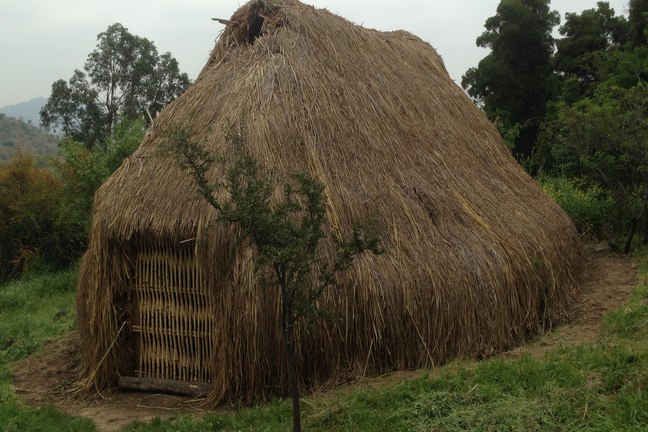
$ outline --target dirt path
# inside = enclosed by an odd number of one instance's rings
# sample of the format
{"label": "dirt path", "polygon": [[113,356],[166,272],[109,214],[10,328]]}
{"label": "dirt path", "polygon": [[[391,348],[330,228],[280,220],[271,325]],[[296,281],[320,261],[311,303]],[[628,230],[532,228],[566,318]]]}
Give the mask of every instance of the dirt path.
{"label": "dirt path", "polygon": [[558,346],[572,346],[587,342],[594,342],[598,337],[602,319],[606,313],[617,309],[629,301],[633,289],[637,282],[638,269],[631,259],[624,255],[606,252],[589,256],[586,263],[586,269],[580,301],[575,305],[575,309],[569,323],[562,325],[536,342],[516,348],[499,355],[503,357],[515,357],[524,353],[537,357],[541,357],[549,350]]}
{"label": "dirt path", "polygon": [[14,368],[13,381],[16,395],[30,405],[54,404],[59,411],[90,418],[94,421],[99,431],[117,431],[135,420],[147,421],[157,416],[164,416],[180,412],[193,412],[199,414],[203,412],[198,403],[187,397],[157,394],[115,391],[105,392],[93,398],[81,400],[73,395],[75,376],[75,369],[78,363],[79,339],[75,332],[66,337],[49,343],[39,353],[17,363]]}
{"label": "dirt path", "polygon": [[[198,402],[185,397],[131,392],[110,392],[89,400],[79,400],[70,396],[75,376],[74,372],[78,356],[78,336],[74,333],[67,337],[47,344],[40,352],[16,364],[14,370],[14,385],[17,395],[31,405],[54,404],[60,411],[91,418],[100,431],[117,431],[134,420],[148,420],[156,416],[163,416],[183,412],[204,413]],[[574,345],[595,340],[599,331],[601,318],[609,311],[616,309],[628,301],[637,278],[637,270],[630,258],[605,252],[592,255],[587,259],[587,267],[581,299],[577,306],[571,322],[560,327],[537,342],[500,354],[505,357],[516,357],[523,353],[540,357],[548,350],[558,345]],[[412,377],[417,373],[405,372],[396,376]],[[385,381],[391,381],[395,377],[387,377]]]}

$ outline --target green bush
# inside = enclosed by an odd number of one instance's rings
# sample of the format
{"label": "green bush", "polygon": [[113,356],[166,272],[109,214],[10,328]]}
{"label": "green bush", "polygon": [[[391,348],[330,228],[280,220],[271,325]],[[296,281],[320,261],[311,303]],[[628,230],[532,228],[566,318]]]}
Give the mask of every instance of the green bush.
{"label": "green bush", "polygon": [[68,213],[81,222],[84,228],[83,233],[87,235],[90,220],[94,194],[104,181],[121,165],[122,161],[136,150],[146,133],[146,121],[142,118],[133,120],[121,117],[112,135],[106,138],[103,145],[88,149],[86,144],[65,138],[60,143],[60,156],[55,162],[63,184],[64,194],[64,204]]}
{"label": "green bush", "polygon": [[612,232],[610,220],[615,220],[614,216],[616,210],[613,199],[605,194],[598,186],[589,186],[585,185],[577,179],[568,179],[546,178],[538,181],[547,195],[554,199],[569,216],[580,233],[588,233],[598,236],[604,236]]}
{"label": "green bush", "polygon": [[10,161],[0,164],[0,274],[0,281],[6,281],[35,268],[42,270],[62,270],[77,260],[86,248],[94,194],[101,185],[139,145],[146,131],[146,122],[142,119],[131,120],[124,118],[115,127],[113,134],[105,139],[104,145],[88,150],[84,144],[65,139],[61,143],[60,157],[44,166],[29,153],[18,150]]}
{"label": "green bush", "polygon": [[78,220],[70,216],[65,205],[63,184],[49,168],[39,166],[31,154],[19,150],[9,162],[0,164],[0,245],[0,281],[10,279],[38,265],[46,264],[57,269],[65,268],[77,259],[83,249],[85,238]]}

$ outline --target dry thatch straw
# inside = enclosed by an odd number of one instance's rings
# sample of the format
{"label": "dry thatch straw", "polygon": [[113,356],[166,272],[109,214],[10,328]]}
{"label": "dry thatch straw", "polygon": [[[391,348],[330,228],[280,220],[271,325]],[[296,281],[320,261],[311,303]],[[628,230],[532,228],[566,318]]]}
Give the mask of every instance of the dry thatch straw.
{"label": "dry thatch straw", "polygon": [[140,147],[96,193],[90,245],[82,264],[78,293],[78,321],[83,346],[81,368],[84,388],[113,386],[120,375],[140,375],[211,383],[210,404],[226,400],[250,401],[284,392],[288,384],[279,342],[277,297],[259,290],[253,271],[253,251],[243,249],[232,255],[233,229],[211,228],[205,242],[195,242],[214,217],[214,211],[195,197],[195,185],[172,161],[154,157],[169,125],[192,128],[200,142],[215,153],[228,152],[224,129],[240,121],[245,123],[244,138],[250,152],[277,177],[305,170],[326,184],[331,230],[348,231],[353,221],[369,219],[378,207],[379,232],[389,253],[381,256],[362,255],[342,278],[342,290],[327,292],[322,304],[338,311],[339,319],[296,334],[297,367],[303,385],[309,388],[400,369],[428,367],[456,356],[486,356],[518,344],[566,317],[583,264],[576,231],[566,215],[514,161],[492,124],[452,81],[433,47],[404,31],[385,33],[359,27],[329,12],[291,0],[267,0],[261,36],[250,44],[247,38],[256,3],[246,4],[233,15],[193,87],[160,113]]}

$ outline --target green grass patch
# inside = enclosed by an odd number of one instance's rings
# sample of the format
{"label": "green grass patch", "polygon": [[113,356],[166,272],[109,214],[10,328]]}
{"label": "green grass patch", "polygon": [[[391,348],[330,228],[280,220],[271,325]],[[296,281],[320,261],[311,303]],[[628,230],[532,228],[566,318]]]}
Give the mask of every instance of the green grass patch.
{"label": "green grass patch", "polygon": [[527,356],[514,360],[490,360],[481,362],[474,367],[461,368],[452,375],[439,378],[424,377],[397,385],[384,391],[368,391],[345,396],[323,410],[323,414],[307,419],[308,430],[324,431],[329,430],[359,431],[380,430],[491,431],[623,430],[639,430],[646,418],[647,407],[644,392],[632,384],[637,369],[646,365],[642,362],[622,369],[619,365],[627,365],[631,355],[623,350],[608,350],[600,346],[557,351],[541,361]]}
{"label": "green grass patch", "polygon": [[88,419],[79,417],[74,417],[64,414],[49,406],[37,408],[26,407],[14,400],[11,400],[0,404],[0,430],[7,432],[89,432],[96,431],[96,427],[92,421]]}
{"label": "green grass patch", "polygon": [[[494,359],[466,365],[451,364],[416,379],[401,381],[385,388],[338,392],[334,398],[312,400],[308,397],[304,398],[303,422],[304,430],[320,432],[341,431],[555,431],[642,431],[648,426],[647,356],[633,347],[618,343],[622,340],[612,336],[609,341],[572,348],[561,348],[551,351],[543,360],[526,356],[513,360]],[[155,420],[149,423],[136,422],[124,430],[134,432],[175,431],[289,431],[291,427],[290,401],[275,401],[264,406],[222,414],[211,414],[201,419],[185,416]]]}
{"label": "green grass patch", "polygon": [[77,279],[77,270],[71,270],[64,272],[25,276],[22,280],[11,282],[0,287],[0,364],[23,358],[35,351],[47,341],[61,336],[73,329],[75,318],[75,291]]}
{"label": "green grass patch", "polygon": [[74,328],[75,314],[75,291],[78,273],[76,269],[58,273],[49,273],[38,275],[26,275],[22,280],[10,282],[0,286],[0,431],[6,432],[19,431],[95,431],[94,423],[87,419],[75,418],[61,413],[50,407],[33,408],[24,406],[14,398],[11,382],[10,363],[23,358],[36,351],[46,342],[69,333]]}

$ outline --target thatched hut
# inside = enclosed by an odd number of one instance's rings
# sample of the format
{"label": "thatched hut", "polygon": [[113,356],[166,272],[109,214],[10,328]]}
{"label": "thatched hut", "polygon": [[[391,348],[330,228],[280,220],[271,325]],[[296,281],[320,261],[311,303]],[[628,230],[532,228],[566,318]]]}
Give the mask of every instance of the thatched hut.
{"label": "thatched hut", "polygon": [[[388,253],[380,256],[362,255],[341,278],[341,291],[328,291],[321,304],[337,311],[338,319],[296,332],[297,367],[304,386],[311,387],[398,370],[428,367],[456,356],[487,356],[520,343],[566,317],[583,262],[576,231],[567,216],[515,162],[494,127],[451,79],[433,47],[405,31],[382,33],[352,24],[339,16],[292,0],[267,0],[262,15],[253,1],[233,14],[193,87],[159,114],[138,150],[106,181],[96,194],[90,243],[81,267],[78,291],[78,323],[82,344],[81,370],[86,386],[113,386],[121,375],[209,384],[209,401],[252,400],[283,392],[287,386],[278,328],[278,300],[258,287],[253,268],[253,250],[244,249],[232,254],[235,229],[209,225],[216,212],[195,196],[195,184],[173,161],[155,156],[169,125],[191,128],[200,142],[215,153],[227,153],[226,128],[241,121],[247,149],[277,176],[306,171],[327,185],[330,229],[348,233],[353,221],[369,219],[378,208],[378,229]],[[262,23],[258,36],[250,30]]]}

